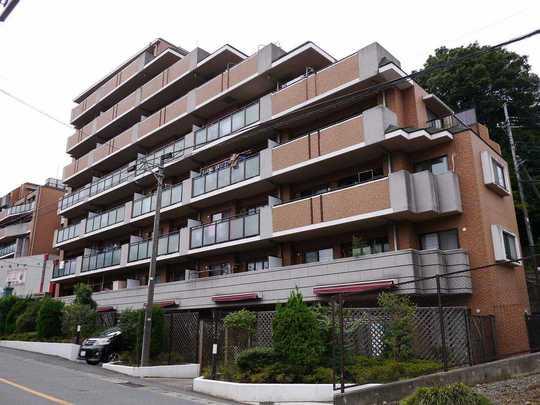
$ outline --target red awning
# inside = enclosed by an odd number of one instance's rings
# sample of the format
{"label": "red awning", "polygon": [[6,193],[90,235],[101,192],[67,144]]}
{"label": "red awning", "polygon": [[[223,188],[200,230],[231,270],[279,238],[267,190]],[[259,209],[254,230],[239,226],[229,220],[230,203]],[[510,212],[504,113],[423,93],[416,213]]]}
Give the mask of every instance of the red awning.
{"label": "red awning", "polygon": [[217,303],[222,303],[242,301],[255,300],[259,298],[258,294],[254,292],[249,292],[251,293],[246,293],[227,295],[212,296],[212,301],[216,302]]}
{"label": "red awning", "polygon": [[322,286],[314,287],[313,290],[314,294],[319,295],[328,295],[344,293],[360,293],[367,292],[384,289],[390,289],[394,287],[398,280],[377,280],[379,281],[353,283],[333,285]]}
{"label": "red awning", "polygon": [[114,307],[110,306],[106,306],[102,307],[97,307],[96,312],[107,312],[114,311],[115,309]]}

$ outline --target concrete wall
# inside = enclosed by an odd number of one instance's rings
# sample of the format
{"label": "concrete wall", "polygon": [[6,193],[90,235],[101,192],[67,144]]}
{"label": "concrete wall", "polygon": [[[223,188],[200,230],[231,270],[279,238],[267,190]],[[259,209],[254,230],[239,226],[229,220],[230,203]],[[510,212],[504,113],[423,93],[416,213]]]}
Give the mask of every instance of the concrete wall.
{"label": "concrete wall", "polygon": [[[48,260],[44,260],[48,255],[37,255],[31,256],[0,260],[0,288],[2,289],[8,285],[8,276],[15,277],[22,276],[22,281],[18,282],[12,282],[10,286],[14,288],[13,293],[19,296],[24,296],[44,292],[48,292],[50,280],[52,276],[53,267],[56,256],[48,256]],[[43,276],[43,284],[41,289],[42,278]]]}
{"label": "concrete wall", "polygon": [[73,361],[77,361],[79,349],[79,345],[68,343],[32,342],[0,340],[0,347],[4,347],[50,355],[61,357]]}

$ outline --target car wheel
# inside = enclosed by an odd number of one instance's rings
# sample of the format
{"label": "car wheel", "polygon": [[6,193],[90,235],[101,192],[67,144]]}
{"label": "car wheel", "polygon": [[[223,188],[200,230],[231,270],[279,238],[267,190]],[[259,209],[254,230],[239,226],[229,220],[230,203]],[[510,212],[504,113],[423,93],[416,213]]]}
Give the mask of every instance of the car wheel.
{"label": "car wheel", "polygon": [[113,352],[109,354],[107,358],[107,362],[114,362],[118,361],[118,354],[114,352]]}
{"label": "car wheel", "polygon": [[87,357],[86,362],[87,364],[91,365],[95,365],[99,364],[99,359],[88,359]]}

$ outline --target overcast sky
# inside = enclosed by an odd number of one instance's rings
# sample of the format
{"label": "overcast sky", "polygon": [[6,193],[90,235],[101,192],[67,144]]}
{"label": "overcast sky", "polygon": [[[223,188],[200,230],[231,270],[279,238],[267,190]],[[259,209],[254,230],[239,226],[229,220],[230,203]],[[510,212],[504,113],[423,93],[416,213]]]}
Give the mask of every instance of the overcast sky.
{"label": "overcast sky", "polygon": [[[229,0],[225,1],[59,0],[53,1],[22,0],[5,23],[0,23],[0,88],[12,93],[67,123],[69,119],[74,97],[154,39],[161,37],[188,50],[198,46],[211,52],[227,42],[248,54],[254,53],[259,45],[275,42],[287,51],[310,39],[338,59],[374,41],[378,41],[399,59],[406,70],[418,69],[433,50],[442,45],[453,47],[477,40],[482,44],[493,44],[540,28],[540,1],[455,1],[449,2],[421,1],[287,1],[275,0],[263,2]],[[0,196],[25,181],[42,183],[47,177],[61,177],[62,169],[70,160],[65,151],[66,140],[72,130],[31,110],[0,93]],[[529,55],[529,61],[536,73],[540,73],[540,35],[509,48],[519,53]]]}

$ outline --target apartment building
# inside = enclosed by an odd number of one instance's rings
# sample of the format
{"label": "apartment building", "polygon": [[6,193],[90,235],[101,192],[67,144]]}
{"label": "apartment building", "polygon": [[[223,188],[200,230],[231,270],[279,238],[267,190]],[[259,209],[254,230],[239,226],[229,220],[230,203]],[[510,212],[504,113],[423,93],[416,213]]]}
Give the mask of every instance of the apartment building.
{"label": "apartment building", "polygon": [[[399,283],[460,270],[460,275],[442,280],[445,303],[468,306],[473,313],[496,316],[498,352],[503,355],[529,350],[523,313],[529,309],[523,268],[518,260],[520,251],[507,165],[485,127],[468,118],[465,122],[435,95],[429,94],[410,79],[396,80],[406,76],[396,58],[376,42],[338,61],[311,41],[287,52],[271,43],[249,56],[227,44],[211,54],[200,47],[188,52],[159,38],[78,96],[71,120],[77,130],[66,142],[72,162],[64,169],[63,181],[70,188],[59,202],[58,212],[64,219],[53,240],[61,259],[53,275],[55,295],[69,301],[74,285],[82,280],[93,286],[95,299],[102,308],[141,307],[145,301],[157,183],[151,169],[162,164],[165,177],[160,226],[155,300],[164,306],[202,310],[229,306],[268,307],[286,300],[292,288],[298,287],[308,301],[327,300],[330,295],[348,291],[361,305],[374,305],[377,291],[384,289],[410,295],[421,305],[433,305],[436,289],[434,279],[406,284]],[[489,271],[466,270],[490,264]]]}
{"label": "apartment building", "polygon": [[51,277],[53,265],[57,252],[53,247],[53,238],[55,230],[60,226],[60,219],[56,211],[57,202],[64,194],[64,187],[60,180],[49,178],[44,185],[24,183],[0,198],[0,288],[12,288],[17,295],[25,295],[39,293],[48,291],[48,281]]}

